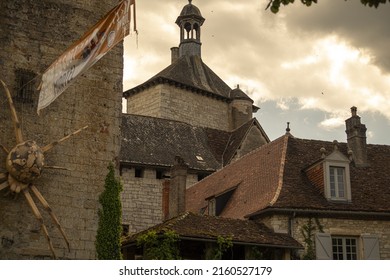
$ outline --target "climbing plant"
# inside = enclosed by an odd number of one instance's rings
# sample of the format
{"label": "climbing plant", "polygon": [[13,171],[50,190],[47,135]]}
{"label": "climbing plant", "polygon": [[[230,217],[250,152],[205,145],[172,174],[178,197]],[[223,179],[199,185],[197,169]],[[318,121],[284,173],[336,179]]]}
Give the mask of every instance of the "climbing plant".
{"label": "climbing plant", "polygon": [[174,260],[181,259],[180,255],[179,244],[179,235],[175,232],[171,230],[167,230],[160,234],[153,230],[151,230],[137,237],[137,246],[143,247],[143,258],[147,260]]}
{"label": "climbing plant", "polygon": [[233,247],[232,237],[229,237],[217,236],[217,243],[206,255],[206,259],[218,260],[222,259],[224,253],[226,252]]}
{"label": "climbing plant", "polygon": [[310,217],[305,225],[302,226],[301,231],[302,236],[303,234],[306,250],[303,256],[303,259],[308,260],[312,260],[316,258],[316,256],[314,244],[314,236],[315,230],[318,230],[319,232],[323,232],[323,228],[318,219],[319,218],[315,218],[315,224],[313,224],[313,219],[314,218]]}
{"label": "climbing plant", "polygon": [[115,176],[115,170],[113,165],[111,162],[108,168],[109,171],[105,180],[104,191],[100,194],[99,200],[101,207],[98,211],[98,215],[99,219],[98,223],[98,227],[95,245],[96,246],[97,258],[103,260],[114,260],[121,259],[121,243],[120,241],[122,229],[121,224],[121,214],[122,210],[120,198],[120,193],[123,188],[121,183]]}

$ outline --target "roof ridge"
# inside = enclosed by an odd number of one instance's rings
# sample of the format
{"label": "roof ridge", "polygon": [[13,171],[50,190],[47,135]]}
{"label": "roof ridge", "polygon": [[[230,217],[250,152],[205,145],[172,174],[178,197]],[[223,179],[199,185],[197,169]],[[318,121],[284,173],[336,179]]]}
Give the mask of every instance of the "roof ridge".
{"label": "roof ridge", "polygon": [[283,137],[283,148],[281,157],[280,168],[278,178],[278,186],[275,192],[275,194],[272,200],[270,201],[269,206],[273,206],[276,202],[278,199],[282,189],[283,185],[283,180],[285,163],[287,151],[288,141],[290,136],[287,134],[286,133]]}
{"label": "roof ridge", "polygon": [[[183,124],[191,127],[202,128],[202,129],[207,127],[193,125],[183,121],[172,119],[168,119],[160,117],[144,115],[128,113],[122,113],[122,117],[133,116],[135,117],[139,117],[151,119],[155,119],[164,121],[169,122],[173,122]],[[223,131],[225,130],[216,129],[216,130]]]}

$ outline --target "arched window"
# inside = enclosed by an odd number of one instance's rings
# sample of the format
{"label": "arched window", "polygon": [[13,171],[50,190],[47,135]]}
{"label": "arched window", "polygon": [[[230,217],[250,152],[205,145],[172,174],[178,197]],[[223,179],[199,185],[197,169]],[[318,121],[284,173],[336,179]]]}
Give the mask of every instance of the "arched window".
{"label": "arched window", "polygon": [[184,28],[186,32],[185,33],[184,39],[189,39],[191,38],[190,33],[192,29],[191,23],[187,22],[184,24]]}

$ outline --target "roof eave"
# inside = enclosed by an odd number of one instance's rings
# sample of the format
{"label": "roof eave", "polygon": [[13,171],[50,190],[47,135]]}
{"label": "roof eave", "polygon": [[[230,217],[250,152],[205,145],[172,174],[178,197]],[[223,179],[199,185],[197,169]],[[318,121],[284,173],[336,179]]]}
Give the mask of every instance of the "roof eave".
{"label": "roof eave", "polygon": [[390,218],[390,212],[385,212],[387,211],[381,212],[368,211],[356,210],[340,210],[316,209],[284,208],[279,208],[267,207],[269,208],[262,209],[252,213],[245,216],[245,218],[252,219],[257,216],[267,215],[272,214],[312,214],[328,216],[351,216],[358,217],[356,216],[363,217],[377,217]]}
{"label": "roof eave", "polygon": [[231,102],[231,99],[212,92],[208,91],[189,85],[184,84],[174,80],[163,77],[155,77],[135,87],[124,92],[123,93],[123,97],[127,99],[127,98],[151,87],[155,85],[162,84],[168,84],[178,88],[185,89],[201,95],[206,96],[229,103]]}

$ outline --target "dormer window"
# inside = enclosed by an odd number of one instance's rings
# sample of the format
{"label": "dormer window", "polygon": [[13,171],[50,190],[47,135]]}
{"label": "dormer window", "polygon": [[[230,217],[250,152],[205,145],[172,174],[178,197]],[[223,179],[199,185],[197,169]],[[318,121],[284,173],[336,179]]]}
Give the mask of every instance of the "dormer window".
{"label": "dormer window", "polygon": [[228,190],[222,193],[207,199],[208,203],[208,215],[217,216],[221,214],[237,187]]}
{"label": "dormer window", "polygon": [[351,201],[350,171],[349,166],[350,162],[349,159],[336,149],[330,155],[324,158],[324,176],[325,184],[324,183],[325,192],[324,193],[326,198],[332,201]]}
{"label": "dormer window", "polygon": [[314,164],[308,167],[305,171],[308,178],[311,182],[320,192],[323,195],[330,201],[351,202],[350,170],[350,160],[338,150],[336,142],[335,144],[335,149],[329,156],[325,156],[326,149],[322,148],[321,150],[322,154],[322,159]]}
{"label": "dormer window", "polygon": [[345,197],[345,169],[344,167],[334,166],[330,166],[329,169],[329,174],[330,194],[331,198],[342,199],[346,198]]}

